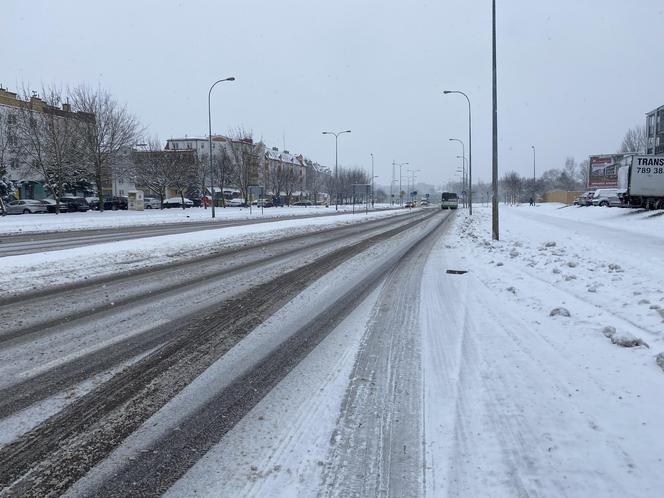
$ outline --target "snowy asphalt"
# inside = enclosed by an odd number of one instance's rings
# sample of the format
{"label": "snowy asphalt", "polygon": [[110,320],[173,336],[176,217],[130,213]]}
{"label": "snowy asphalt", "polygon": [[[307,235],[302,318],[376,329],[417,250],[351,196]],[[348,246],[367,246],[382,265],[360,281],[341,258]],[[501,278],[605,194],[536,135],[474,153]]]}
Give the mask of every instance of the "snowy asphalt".
{"label": "snowy asphalt", "polygon": [[[199,457],[325,337],[400,258],[400,254],[438,226],[445,218],[437,209],[340,228],[205,260],[131,276],[120,276],[117,281],[85,283],[52,295],[43,295],[5,304],[5,317],[20,307],[24,320],[10,322],[0,334],[3,382],[0,411],[4,446],[0,450],[2,492],[30,496],[62,493],[113,450],[119,443],[235,346],[239,341],[312,283],[349,259],[380,248],[381,257],[373,258],[364,277],[346,284],[343,292],[300,327],[274,346],[271,354],[248,364],[251,368],[215,396],[212,410],[206,403],[198,408],[207,411],[206,424],[221,423],[199,443]],[[93,494],[124,495],[138,485],[144,494],[158,494],[197,461],[189,451],[199,429],[196,423],[201,417],[190,418],[191,431],[171,433],[160,443],[164,451],[156,458],[162,471],[155,473],[153,461],[126,469],[125,485],[96,482]],[[212,413],[224,413],[216,423]],[[179,453],[178,459],[164,456]]]}

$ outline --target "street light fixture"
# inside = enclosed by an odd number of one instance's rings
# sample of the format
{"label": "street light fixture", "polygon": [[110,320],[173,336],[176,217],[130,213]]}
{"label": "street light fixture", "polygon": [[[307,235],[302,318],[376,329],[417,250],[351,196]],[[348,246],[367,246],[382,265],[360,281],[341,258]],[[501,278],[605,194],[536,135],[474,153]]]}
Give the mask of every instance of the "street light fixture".
{"label": "street light fixture", "polygon": [[[209,90],[208,97],[209,137],[209,161],[210,183],[210,192],[212,203],[212,207],[211,214],[212,218],[215,218],[215,197],[214,188],[212,152],[211,118],[211,92],[214,87],[219,83],[229,81],[235,81],[235,77],[230,77],[223,79],[221,79],[213,83]],[[223,195],[223,188],[222,190],[222,197]]]}
{"label": "street light fixture", "polygon": [[464,92],[456,90],[448,91],[450,90],[446,90],[442,92],[447,95],[448,94],[454,94],[454,93],[462,95],[466,98],[468,105],[468,123],[469,121],[468,130],[469,135],[468,142],[469,140],[468,180],[469,186],[468,190],[469,210],[469,214],[472,215],[472,128],[471,107],[471,103],[469,98]]}
{"label": "street light fixture", "polygon": [[338,193],[337,189],[338,185],[338,139],[339,135],[346,133],[351,133],[351,130],[344,130],[346,131],[335,132],[323,131],[322,134],[325,135],[334,135],[335,139],[335,179],[334,183],[335,197],[335,210],[338,211]]}

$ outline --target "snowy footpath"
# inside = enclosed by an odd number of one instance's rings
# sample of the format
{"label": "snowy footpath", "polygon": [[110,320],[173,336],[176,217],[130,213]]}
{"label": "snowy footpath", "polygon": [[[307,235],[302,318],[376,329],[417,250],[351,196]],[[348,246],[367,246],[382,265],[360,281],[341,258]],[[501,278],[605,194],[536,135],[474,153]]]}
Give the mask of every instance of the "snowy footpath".
{"label": "snowy footpath", "polygon": [[[629,210],[542,205],[534,208],[525,206],[501,207],[501,241],[490,240],[490,209],[476,209],[472,218],[460,211],[453,235],[431,254],[422,284],[421,319],[424,342],[426,490],[430,496],[661,496],[664,489],[664,387],[663,332],[664,280],[662,218]],[[445,269],[469,270],[466,275],[440,274]]]}

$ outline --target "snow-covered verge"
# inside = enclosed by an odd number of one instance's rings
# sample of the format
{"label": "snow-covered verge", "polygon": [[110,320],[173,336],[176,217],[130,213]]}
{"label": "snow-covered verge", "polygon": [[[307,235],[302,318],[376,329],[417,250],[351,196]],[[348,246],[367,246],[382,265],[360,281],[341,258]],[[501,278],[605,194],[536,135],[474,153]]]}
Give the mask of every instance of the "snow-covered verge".
{"label": "snow-covered verge", "polygon": [[[77,230],[159,225],[176,223],[213,222],[210,209],[198,208],[190,208],[185,210],[177,209],[133,211],[107,211],[101,212],[93,211],[73,213],[12,215],[0,218],[0,234],[13,234],[43,232],[55,232]],[[296,216],[318,216],[335,213],[334,206],[327,208],[323,206],[293,206],[291,207],[281,207],[265,208],[262,213],[260,208],[219,208],[215,210],[216,220],[251,220],[275,218],[286,218]],[[352,206],[340,205],[339,211],[352,213]],[[376,204],[375,209],[390,209],[389,204]],[[363,207],[356,206],[354,211],[361,211]]]}
{"label": "snow-covered verge", "polygon": [[[459,212],[451,236],[430,257],[423,282],[421,316],[424,337],[426,484],[427,494],[436,496],[659,496],[664,486],[661,470],[664,457],[664,411],[663,332],[664,281],[662,217],[648,218],[627,210],[562,208],[558,206],[500,207],[501,241],[491,241],[491,210],[477,207],[471,219],[464,210]],[[441,269],[468,270],[467,274],[441,274]]]}
{"label": "snow-covered verge", "polygon": [[371,219],[384,218],[401,214],[403,210],[386,210],[359,214],[351,214],[282,220],[257,224],[243,225],[195,232],[190,234],[179,234],[150,237],[99,244],[64,250],[4,257],[0,259],[0,272],[12,275],[12,285],[0,291],[0,297],[101,276],[195,258],[221,250],[250,245],[279,238],[340,226],[363,222]]}
{"label": "snow-covered verge", "polygon": [[[652,217],[652,213],[610,208],[561,208],[555,205],[542,205],[536,208],[526,206],[501,208],[501,241],[490,241],[490,210],[478,209],[474,218],[464,217],[458,220],[459,242],[464,244],[464,250],[487,268],[495,269],[486,282],[532,308],[539,306],[551,313],[558,307],[566,309],[580,329],[595,328],[605,336],[615,335],[604,329],[612,326],[618,337],[630,334],[655,347],[664,348],[664,251],[664,217]],[[536,283],[552,291],[539,293],[531,287]]]}

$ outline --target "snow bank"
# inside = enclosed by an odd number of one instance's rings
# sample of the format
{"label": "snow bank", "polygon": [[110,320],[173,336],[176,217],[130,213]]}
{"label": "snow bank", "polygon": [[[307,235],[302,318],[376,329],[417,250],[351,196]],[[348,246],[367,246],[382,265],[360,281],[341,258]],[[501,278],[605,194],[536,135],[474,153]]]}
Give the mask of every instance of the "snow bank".
{"label": "snow bank", "polygon": [[[0,234],[8,234],[110,228],[134,226],[143,226],[178,223],[205,222],[215,222],[211,217],[211,210],[202,208],[190,208],[185,210],[177,209],[133,211],[107,211],[101,212],[93,211],[72,213],[52,214],[13,215],[0,218]],[[216,220],[233,220],[266,219],[279,217],[306,216],[318,216],[335,213],[334,207],[314,206],[293,206],[283,207],[265,208],[263,215],[260,208],[253,207],[250,212],[250,208],[216,208]],[[341,205],[338,209],[343,212],[352,212],[352,206]],[[376,204],[375,209],[388,209],[390,205]],[[363,210],[356,206],[356,211]]]}
{"label": "snow bank", "polygon": [[368,215],[346,214],[342,215],[293,219],[199,231],[192,234],[177,234],[119,241],[50,252],[11,256],[0,258],[0,271],[12,275],[12,285],[0,290],[1,297],[110,274],[154,266],[180,260],[185,260],[227,249],[307,232],[313,232],[332,227],[358,223],[372,219],[384,218],[404,213],[400,210],[372,211]]}

